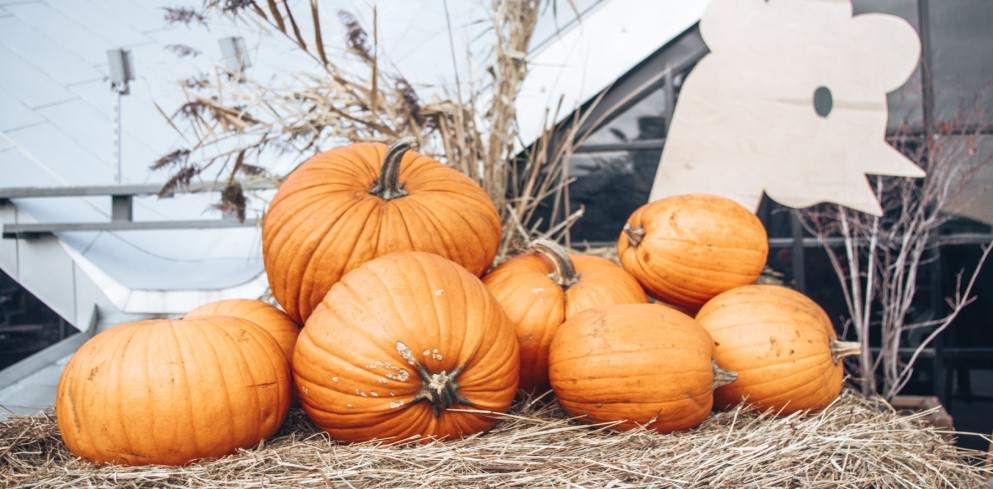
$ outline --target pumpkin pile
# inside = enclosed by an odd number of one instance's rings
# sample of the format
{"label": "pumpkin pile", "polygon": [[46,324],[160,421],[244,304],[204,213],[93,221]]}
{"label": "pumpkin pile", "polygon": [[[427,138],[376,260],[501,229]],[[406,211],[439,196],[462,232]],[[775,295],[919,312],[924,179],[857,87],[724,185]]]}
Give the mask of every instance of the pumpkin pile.
{"label": "pumpkin pile", "polygon": [[276,432],[294,398],[315,424],[340,441],[446,439],[488,431],[520,392],[540,393],[551,387],[564,410],[586,422],[608,422],[619,431],[642,425],[664,433],[694,427],[718,408],[746,400],[785,412],[823,407],[840,393],[843,371],[839,359],[855,350],[837,339],[824,311],[806,297],[784,288],[752,285],[764,267],[768,248],[765,230],[755,216],[731,200],[707,195],[677,196],[648,204],[631,215],[617,243],[620,262],[569,252],[553,242],[536,239],[527,250],[489,271],[501,238],[500,218],[489,197],[476,183],[450,167],[411,150],[411,139],[392,144],[355,144],[319,154],[298,167],[282,184],[264,218],[262,243],[265,267],[274,298],[283,310],[257,300],[223,300],[198,307],[179,320],[142,321],[111,328],[88,341],[67,364],[58,391],[55,410],[65,443],[75,454],[100,463],[181,465],[256,445]]}

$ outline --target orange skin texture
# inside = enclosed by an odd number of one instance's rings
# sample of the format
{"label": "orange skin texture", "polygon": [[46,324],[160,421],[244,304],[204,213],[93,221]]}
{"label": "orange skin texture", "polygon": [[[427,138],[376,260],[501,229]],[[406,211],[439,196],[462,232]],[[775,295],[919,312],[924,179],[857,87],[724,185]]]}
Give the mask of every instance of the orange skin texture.
{"label": "orange skin texture", "polygon": [[431,158],[409,151],[402,157],[398,180],[409,195],[387,201],[369,192],[378,179],[386,149],[385,144],[371,143],[351,145],[318,154],[300,166],[284,181],[267,211],[263,223],[263,255],[270,286],[276,299],[294,322],[302,323],[320,303],[332,285],[347,272],[376,257],[398,251],[426,251],[451,259],[478,276],[484,273],[494,258],[499,244],[501,226],[497,211],[485,191],[469,178]]}
{"label": "orange skin texture", "polygon": [[275,433],[283,421],[290,403],[290,369],[274,338],[249,321],[231,317],[212,316],[175,321],[155,320],[124,324],[102,332],[86,342],[73,356],[64,369],[58,388],[55,406],[58,424],[65,444],[75,454],[96,463],[184,465],[196,459],[220,457],[241,448],[249,448]]}
{"label": "orange skin texture", "polygon": [[690,317],[674,309],[658,304],[632,304],[585,310],[567,321],[559,328],[550,346],[549,373],[550,381],[561,406],[572,416],[585,416],[584,421],[595,423],[621,421],[614,429],[627,430],[641,425],[665,433],[695,427],[710,414],[713,401],[713,372],[712,361],[713,343],[708,334]]}
{"label": "orange skin texture", "polygon": [[629,217],[627,225],[633,228],[642,228],[646,232],[640,244],[632,246],[626,234],[622,232],[617,244],[619,259],[625,270],[632,274],[653,297],[687,311],[695,311],[707,301],[718,294],[738,286],[754,283],[764,269],[768,253],[768,239],[763,225],[754,214],[730,199],[706,194],[690,194],[661,199],[642,206]]}
{"label": "orange skin texture", "polygon": [[[461,394],[478,409],[505,412],[509,407],[517,391],[519,357],[514,328],[497,302],[476,277],[457,264],[436,255],[420,252],[400,252],[379,257],[348,273],[340,282],[336,283],[306,323],[296,345],[293,367],[301,406],[316,424],[336,439],[350,442],[377,439],[438,438],[459,437],[488,430],[497,419],[481,414],[446,411],[435,417],[432,404],[425,400],[413,401],[423,384],[413,367],[398,352],[397,341],[409,347],[415,358],[432,374],[465,368],[457,378]],[[471,408],[458,403],[451,408]]]}
{"label": "orange skin texture", "polygon": [[716,403],[723,408],[733,406],[745,399],[761,408],[781,411],[786,414],[801,410],[815,410],[824,408],[838,396],[842,388],[844,372],[843,363],[834,361],[829,347],[836,335],[830,319],[820,306],[802,294],[787,288],[773,285],[749,285],[728,291],[709,301],[698,313],[696,319],[711,335],[715,343],[715,358],[720,367],[738,372],[738,378],[734,383],[718,388],[715,394]]}
{"label": "orange skin texture", "polygon": [[260,327],[271,335],[279,345],[287,361],[291,361],[295,344],[301,328],[289,318],[285,313],[269,304],[258,300],[244,299],[230,299],[217,301],[202,305],[192,310],[186,314],[185,318],[205,316],[229,316],[236,317],[250,321]]}
{"label": "orange skin texture", "polygon": [[527,391],[545,391],[548,387],[548,348],[556,331],[564,321],[589,308],[620,304],[647,303],[647,297],[638,282],[620,267],[605,258],[575,254],[568,254],[579,276],[579,281],[565,290],[548,276],[555,270],[547,258],[534,253],[518,255],[503,263],[483,278],[483,282],[501,305],[515,327],[521,356],[520,388]]}

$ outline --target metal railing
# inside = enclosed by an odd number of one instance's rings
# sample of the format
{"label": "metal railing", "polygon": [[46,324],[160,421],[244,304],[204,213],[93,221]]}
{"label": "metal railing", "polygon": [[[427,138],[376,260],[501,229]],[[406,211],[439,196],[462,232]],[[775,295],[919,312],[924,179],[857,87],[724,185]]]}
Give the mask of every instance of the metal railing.
{"label": "metal railing", "polygon": [[[164,184],[138,184],[127,185],[0,188],[0,205],[15,199],[70,197],[97,197],[106,196],[111,198],[111,212],[110,221],[88,222],[16,223],[2,225],[2,239],[31,239],[62,232],[97,231],[125,231],[234,228],[258,226],[258,220],[213,219],[137,221],[133,219],[133,202],[135,196],[158,195]],[[162,196],[166,198],[180,193],[219,192],[223,190],[227,183],[196,183]],[[274,181],[254,181],[238,182],[244,191],[276,189],[278,185]]]}

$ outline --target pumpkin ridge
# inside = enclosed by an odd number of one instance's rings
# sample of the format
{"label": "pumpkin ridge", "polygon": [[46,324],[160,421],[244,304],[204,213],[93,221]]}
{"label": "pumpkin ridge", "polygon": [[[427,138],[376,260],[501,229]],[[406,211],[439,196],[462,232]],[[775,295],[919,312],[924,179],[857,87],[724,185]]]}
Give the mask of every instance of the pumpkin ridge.
{"label": "pumpkin ridge", "polygon": [[[466,263],[460,247],[450,245],[456,242],[446,233],[442,232],[431,214],[421,205],[417,199],[410,199],[402,205],[397,205],[396,209],[407,230],[412,229],[408,222],[412,221],[419,225],[415,229],[420,227],[429,228],[434,231],[425,233],[429,241],[429,248],[436,251],[443,251],[451,259],[461,263]],[[413,244],[415,233],[408,233]],[[411,249],[423,249],[425,248],[411,246]]]}
{"label": "pumpkin ridge", "polygon": [[201,446],[197,439],[197,433],[195,417],[196,412],[193,408],[192,391],[190,387],[189,376],[187,369],[188,364],[183,349],[183,342],[179,340],[178,332],[170,321],[168,330],[175,343],[175,350],[179,355],[182,368],[183,380],[183,388],[181,391],[186,402],[186,410],[190,413],[189,420],[190,429],[189,431],[193,445],[195,453],[201,453]]}
{"label": "pumpkin ridge", "polygon": [[[260,326],[255,326],[257,330],[250,334],[251,338],[258,350],[266,350],[273,346],[282,354],[282,347],[275,338]],[[279,377],[278,372],[282,371],[288,383],[290,380],[290,361],[283,356],[283,364],[276,364],[277,359],[270,355],[262,355],[269,364],[272,372],[276,373],[275,380],[278,384]],[[269,423],[259,422],[259,436],[267,438],[281,425],[285,414],[281,417],[278,412],[271,413],[277,417],[274,427],[271,431],[264,433],[262,431],[263,427],[272,428],[273,424]],[[290,402],[290,398],[285,391],[275,393],[274,397],[281,408],[284,404],[289,409]],[[273,339],[270,345],[266,346],[265,338]],[[239,349],[240,354],[245,357],[245,352]],[[253,385],[257,384],[253,374]],[[254,325],[256,324],[246,319],[250,324]],[[259,411],[260,416],[263,414],[261,408]],[[245,359],[246,363],[249,363],[248,358]],[[257,388],[253,391],[259,392]]]}
{"label": "pumpkin ridge", "polygon": [[[294,269],[293,263],[302,253],[299,247],[306,246],[305,242],[296,237],[313,233],[314,227],[307,224],[315,217],[314,212],[322,212],[328,208],[338,207],[338,202],[330,202],[320,208],[310,212],[298,211],[286,218],[286,226],[293,221],[293,226],[284,232],[282,225],[271,233],[266,233],[263,225],[263,256],[272,256],[272,263],[266,261],[266,270],[273,270],[282,267],[282,273],[275,275],[276,281],[270,274],[270,280],[274,295],[280,304],[285,306],[289,315],[297,322],[302,322],[304,318],[302,311],[299,307],[299,301],[290,301],[294,289],[291,275]],[[355,201],[345,205],[337,215],[332,215],[332,219],[323,222],[320,227],[321,239],[313,245],[310,255],[317,249],[317,245],[327,236],[334,227],[353,207],[362,201]],[[281,240],[275,237],[286,234]],[[297,246],[288,250],[287,246]],[[299,284],[295,292],[299,293]],[[267,242],[272,244],[264,246]]]}
{"label": "pumpkin ridge", "polygon": [[[699,302],[698,298],[690,295],[680,287],[677,287],[674,282],[666,275],[659,273],[652,267],[648,267],[642,260],[638,253],[632,249],[635,263],[642,273],[652,277],[654,281],[662,284],[667,291],[666,295],[667,299],[682,304],[693,304]],[[645,287],[650,290],[653,295],[664,295],[659,292],[659,288],[653,285],[649,285]]]}
{"label": "pumpkin ridge", "polygon": [[[296,290],[297,307],[301,318],[309,317],[313,312],[314,307],[311,295],[312,289],[321,285],[314,278],[315,274],[325,271],[322,260],[327,253],[342,250],[347,257],[344,267],[340,270],[342,274],[329,281],[333,284],[340,280],[343,275],[349,271],[348,266],[354,258],[355,247],[362,236],[362,228],[355,230],[351,244],[341,248],[335,247],[333,241],[343,238],[342,234],[343,230],[338,228],[338,224],[343,222],[345,226],[360,215],[367,220],[380,206],[370,198],[356,201],[345,209],[331,225],[327,227],[320,239],[314,244],[304,263],[300,280],[296,281],[291,280],[291,275],[299,269],[291,265],[296,261],[291,259],[291,264],[284,269],[284,280],[288,283],[298,283]],[[364,214],[361,205],[370,202],[369,208]],[[313,229],[307,229],[304,234],[313,234]],[[328,240],[333,242],[329,246],[323,246]]]}
{"label": "pumpkin ridge", "polygon": [[[661,260],[694,273],[706,273],[714,275],[726,275],[746,277],[752,277],[754,274],[732,271],[720,267],[714,268],[709,268],[704,264],[710,264],[711,262],[707,260],[702,260],[700,266],[693,266],[687,265],[683,262],[671,258],[665,253],[657,253],[652,256],[652,260]],[[666,272],[670,271],[667,267]]]}
{"label": "pumpkin ridge", "polygon": [[[234,420],[238,418],[235,417],[233,403],[231,399],[228,379],[223,375],[223,371],[216,367],[215,369],[219,375],[221,384],[220,389],[224,394],[224,403],[228,413],[228,417],[225,423],[227,429],[229,441],[237,439],[235,432]],[[224,361],[217,352],[213,345],[208,339],[204,328],[191,327],[182,329],[188,329],[197,333],[201,340],[200,344],[205,345],[207,350],[210,351],[215,366]],[[199,369],[204,367],[198,365]]]}
{"label": "pumpkin ridge", "polygon": [[[763,402],[768,402],[777,403],[778,400],[782,398],[788,398],[783,407],[784,412],[791,412],[809,408],[799,408],[791,407],[791,403],[792,399],[788,399],[793,394],[805,388],[812,388],[816,390],[811,394],[819,394],[822,390],[828,387],[815,379],[792,387],[789,389],[775,395],[763,398]],[[803,405],[808,404],[805,402],[794,402],[792,405]]]}
{"label": "pumpkin ridge", "polygon": [[[408,202],[409,207],[408,211],[413,214],[417,215],[421,222],[427,223],[434,232],[430,234],[439,238],[443,246],[439,249],[444,249],[447,254],[452,254],[457,263],[469,263],[472,257],[464,257],[462,248],[458,246],[454,237],[438,225],[441,220],[431,208],[415,198]],[[481,241],[479,235],[473,229],[473,233],[479,243]]]}
{"label": "pumpkin ridge", "polygon": [[[810,372],[817,364],[813,364],[802,370],[795,371],[785,376],[781,376],[766,380],[756,383],[742,382],[737,385],[741,386],[756,387],[766,385],[773,382],[782,382],[797,375]],[[774,363],[752,368],[743,368],[734,371],[750,375],[755,372],[774,367],[794,367],[796,363],[800,363],[800,361],[795,362],[782,362]],[[814,354],[802,359],[802,361],[813,359],[817,359],[819,354]]]}
{"label": "pumpkin ridge", "polygon": [[[262,426],[264,421],[262,418],[261,407],[263,403],[259,396],[258,389],[252,388],[250,390],[255,398],[256,408],[254,411],[256,414],[256,422],[252,424],[255,428],[255,435],[250,439],[259,439],[262,435]],[[245,368],[240,369],[251,379],[251,386],[259,383],[252,370],[248,365],[249,361],[245,356],[244,348],[236,348],[236,356],[242,361],[240,362]],[[212,324],[214,330],[226,336],[230,341],[234,342],[238,341],[227,331],[225,327],[214,324]],[[253,335],[249,334],[250,338]]]}
{"label": "pumpkin ridge", "polygon": [[[114,358],[115,383],[113,391],[120,392],[124,392],[125,383],[123,378],[125,374],[123,366],[128,348],[140,330],[134,328],[131,333],[119,348],[115,352]],[[123,404],[124,400],[122,396],[118,396],[116,405],[117,411],[115,418],[119,420],[119,424],[124,440],[123,446],[127,447],[128,451],[133,451],[134,446],[128,433],[126,425],[124,421],[125,406]],[[117,452],[116,456],[121,455]]]}
{"label": "pumpkin ridge", "polygon": [[[478,276],[484,273],[495,255],[496,249],[491,250],[486,246],[487,240],[483,239],[479,231],[473,226],[472,222],[465,218],[462,211],[451,208],[446,200],[437,199],[433,204],[439,207],[443,207],[447,210],[465,225],[465,229],[469,230],[475,239],[475,244],[480,246],[480,248],[483,252],[481,257],[484,262],[480,270],[472,270],[468,268],[468,262],[458,262],[465,263],[464,267],[472,274]],[[495,234],[500,235],[499,223],[495,230]],[[499,239],[496,244],[499,246]]]}
{"label": "pumpkin ridge", "polygon": [[[676,243],[686,245],[691,248],[695,248],[706,244],[692,239],[665,235],[661,236],[651,236],[650,231],[646,231],[646,235],[645,239],[651,243],[660,244]],[[747,254],[761,254],[760,251],[750,248],[721,243],[723,244],[712,244],[708,247],[728,251],[743,252]],[[766,241],[766,247],[768,246]]]}

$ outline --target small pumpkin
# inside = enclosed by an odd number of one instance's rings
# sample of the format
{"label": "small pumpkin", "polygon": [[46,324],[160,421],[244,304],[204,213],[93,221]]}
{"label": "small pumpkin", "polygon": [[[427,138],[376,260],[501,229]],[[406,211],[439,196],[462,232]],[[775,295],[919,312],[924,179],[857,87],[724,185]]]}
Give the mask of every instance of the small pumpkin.
{"label": "small pumpkin", "polygon": [[825,408],[838,396],[842,388],[844,372],[842,357],[859,354],[859,343],[838,341],[830,319],[821,307],[804,295],[788,288],[774,285],[750,285],[733,289],[717,296],[700,309],[695,319],[711,334],[715,344],[715,358],[719,366],[737,371],[740,377],[735,383],[718,389],[715,395],[717,404],[723,407],[733,406],[744,400],[761,408],[778,410],[785,414],[801,410]]}
{"label": "small pumpkin", "polygon": [[291,389],[289,367],[276,341],[253,323],[233,317],[212,316],[175,321],[153,320],[124,324],[102,332],[87,341],[72,357],[65,367],[58,386],[55,407],[58,425],[66,446],[74,453],[93,462],[134,465],[151,464],[182,465],[196,459],[220,457],[241,448],[251,447],[275,433],[281,424],[289,406]]}
{"label": "small pumpkin", "polygon": [[548,347],[561,323],[582,311],[594,307],[633,303],[647,303],[647,297],[638,282],[615,263],[599,257],[568,253],[556,243],[545,240],[537,240],[532,243],[528,252],[504,262],[483,278],[483,282],[501,305],[515,327],[520,349],[521,366],[519,387],[527,391],[544,390],[548,385]]}
{"label": "small pumpkin", "polygon": [[275,307],[259,300],[243,299],[229,299],[217,301],[202,305],[190,311],[184,318],[189,318],[205,316],[231,316],[247,320],[257,325],[270,334],[277,341],[288,362],[292,360],[293,351],[300,329],[286,314]]}
{"label": "small pumpkin", "polygon": [[293,368],[301,405],[317,426],[341,441],[361,441],[382,438],[402,439],[459,437],[488,430],[497,419],[486,414],[449,411],[453,408],[507,411],[516,393],[519,367],[518,347],[513,328],[502,309],[478,278],[459,265],[437,255],[420,252],[400,252],[379,257],[346,274],[342,280],[334,285],[304,326],[295,349]]}
{"label": "small pumpkin", "polygon": [[274,297],[295,322],[302,323],[322,300],[330,287],[349,271],[378,256],[398,251],[426,251],[451,259],[478,276],[484,273],[494,258],[499,244],[501,228],[499,215],[486,192],[465,175],[433,159],[410,150],[414,140],[405,138],[388,148],[382,144],[354,144],[318,154],[293,171],[281,185],[264,217],[262,242],[265,268]]}
{"label": "small pumpkin", "polygon": [[712,359],[713,343],[708,334],[690,317],[672,308],[657,304],[632,304],[589,309],[568,320],[560,327],[551,344],[549,355],[549,379],[561,406],[572,416],[582,416],[589,422],[617,422],[615,429],[626,430],[640,425],[664,433],[695,427],[711,413],[714,388],[734,381],[735,374],[717,367]]}
{"label": "small pumpkin", "polygon": [[738,286],[754,283],[764,269],[768,253],[768,243],[766,231],[757,217],[739,204],[727,198],[704,194],[691,194],[669,197],[646,204],[632,214],[625,225],[617,243],[619,259],[624,268],[636,278],[653,297],[685,310],[695,311],[708,300],[722,292]]}

